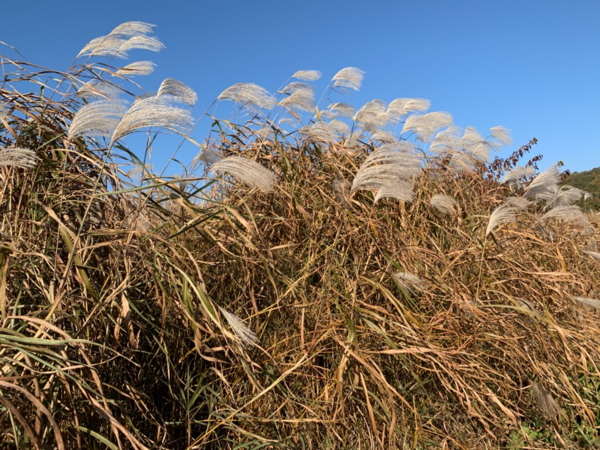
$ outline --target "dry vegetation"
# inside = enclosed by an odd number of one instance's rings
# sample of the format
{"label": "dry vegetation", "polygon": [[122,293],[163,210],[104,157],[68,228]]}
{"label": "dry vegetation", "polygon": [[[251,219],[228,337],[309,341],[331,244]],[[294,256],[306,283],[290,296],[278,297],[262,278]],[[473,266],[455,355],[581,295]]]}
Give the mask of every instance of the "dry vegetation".
{"label": "dry vegetation", "polygon": [[[127,72],[89,58],[61,74],[4,57],[5,80],[0,86],[0,321],[0,444],[1,448],[305,449],[350,448],[592,448],[600,445],[600,363],[598,222],[572,207],[576,192],[557,188],[557,169],[536,177],[533,169],[517,168],[534,141],[507,159],[486,163],[485,147],[494,147],[494,139],[473,138],[473,130],[453,141],[453,128],[420,152],[438,129],[450,126],[447,116],[410,115],[402,119],[418,140],[390,143],[379,103],[358,111],[352,132],[317,112],[310,127],[290,134],[264,111],[277,103],[256,85],[237,85],[221,94],[221,100],[236,100],[249,115],[240,125],[215,121],[216,138],[207,140],[186,182],[155,176],[121,140],[128,133],[162,127],[186,136],[191,128],[188,107],[196,101],[192,90],[174,80],[164,83],[156,96],[142,98],[130,107],[117,99]],[[134,37],[139,48],[160,49],[144,24],[131,24],[87,46],[81,54],[115,58]],[[282,95],[288,117],[316,111],[300,82]],[[357,89],[363,76],[357,69],[343,69],[330,88]],[[141,181],[133,188],[122,162],[142,168]],[[309,82],[317,73],[305,70],[297,76]],[[146,108],[161,112],[158,118],[145,115]],[[408,111],[424,111],[423,100]],[[149,71],[148,63],[128,70]],[[499,127],[494,138],[506,139]]]}

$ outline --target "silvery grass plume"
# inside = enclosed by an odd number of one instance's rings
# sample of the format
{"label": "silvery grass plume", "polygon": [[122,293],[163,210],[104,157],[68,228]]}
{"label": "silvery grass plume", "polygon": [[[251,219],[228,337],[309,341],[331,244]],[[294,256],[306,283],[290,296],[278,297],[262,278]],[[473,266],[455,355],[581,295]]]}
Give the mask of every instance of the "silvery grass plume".
{"label": "silvery grass plume", "polygon": [[587,309],[591,309],[600,310],[600,300],[591,298],[587,298],[583,297],[573,296],[572,298],[578,305],[582,306]]}
{"label": "silvery grass plume", "polygon": [[471,154],[474,158],[480,162],[485,163],[489,162],[490,156],[490,150],[499,146],[499,144],[486,141],[474,127],[467,127],[461,140],[461,145],[463,150]]}
{"label": "silvery grass plume", "polygon": [[461,129],[456,126],[451,126],[446,129],[439,132],[434,139],[431,144],[429,148],[430,152],[436,153],[443,155],[453,151],[459,151],[460,145],[461,135],[460,137]]}
{"label": "silvery grass plume", "polygon": [[330,144],[336,142],[336,137],[332,128],[328,124],[321,122],[317,122],[309,126],[306,126],[299,130],[298,130],[300,134],[304,135],[309,142],[314,143],[325,143]]}
{"label": "silvery grass plume", "polygon": [[252,345],[256,345],[259,341],[257,335],[247,327],[247,326],[240,318],[221,307],[218,307],[225,318],[234,334],[238,337],[241,343],[244,347]]}
{"label": "silvery grass plume", "polygon": [[531,387],[533,394],[539,408],[546,417],[550,419],[555,419],[560,415],[561,409],[560,407],[548,391],[539,383],[533,383]]}
{"label": "silvery grass plume", "polygon": [[194,106],[198,98],[194,90],[182,82],[172,78],[167,78],[161,83],[156,97],[166,97],[176,102],[180,102],[188,105],[192,107]]}
{"label": "silvery grass plume", "polygon": [[89,42],[80,52],[77,56],[77,58],[85,55],[92,56],[127,58],[129,50],[140,49],[154,51],[159,51],[165,47],[156,37],[147,36],[155,26],[142,22],[127,22],[120,25],[107,35],[96,38]]}
{"label": "silvery grass plume", "polygon": [[330,105],[327,110],[323,111],[320,113],[323,118],[333,119],[334,118],[352,118],[355,113],[355,108],[350,104],[342,102],[338,102]]}
{"label": "silvery grass plume", "polygon": [[77,91],[76,95],[87,100],[92,100],[101,99],[114,101],[119,99],[122,91],[115,85],[109,83],[104,80],[92,80],[82,85]]}
{"label": "silvery grass plume", "polygon": [[507,172],[500,181],[501,184],[512,182],[510,183],[516,183],[520,180],[524,178],[529,177],[535,174],[535,169],[530,166],[523,167],[518,165],[515,168]]}
{"label": "silvery grass plume", "polygon": [[113,134],[127,111],[127,108],[124,102],[117,100],[99,100],[85,105],[76,112],[68,131],[68,139],[72,140],[77,137],[86,135],[110,138]]}
{"label": "silvery grass plume", "polygon": [[4,120],[8,119],[13,109],[12,105],[9,102],[5,101],[0,101],[0,120]]}
{"label": "silvery grass plume", "polygon": [[377,118],[379,114],[385,113],[386,109],[386,103],[379,99],[375,99],[368,102],[359,109],[354,116],[353,120],[362,124],[367,124],[371,122]]}
{"label": "silvery grass plume", "polygon": [[408,202],[412,202],[414,199],[414,182],[411,180],[400,180],[400,179],[384,184],[379,190],[374,199],[374,203],[376,203],[383,198],[393,198]]}
{"label": "silvery grass plume", "polygon": [[335,119],[328,123],[329,128],[333,131],[341,135],[346,135],[350,134],[350,128],[348,124],[339,120]]}
{"label": "silvery grass plume", "polygon": [[423,112],[427,111],[430,107],[431,103],[429,100],[417,98],[399,98],[394,100],[388,105],[387,112],[394,117],[399,118],[407,115],[413,112]]}
{"label": "silvery grass plume", "polygon": [[490,129],[492,138],[494,138],[503,145],[512,145],[513,139],[510,134],[511,130],[505,127],[501,126],[495,126]]}
{"label": "silvery grass plume", "polygon": [[351,89],[356,91],[360,90],[364,74],[364,71],[354,67],[348,67],[343,69],[336,73],[332,79],[334,87],[338,87],[345,91]]}
{"label": "silvery grass plume", "polygon": [[455,215],[457,212],[458,205],[456,201],[453,197],[447,195],[441,194],[437,194],[432,197],[430,201],[430,205],[435,208],[439,211],[445,214],[451,215]]}
{"label": "silvery grass plume", "polygon": [[213,164],[211,169],[220,172],[225,172],[237,178],[252,188],[257,188],[265,193],[272,192],[275,184],[275,174],[258,163],[243,157],[235,156],[230,156],[219,161]]}
{"label": "silvery grass plume", "polygon": [[169,96],[150,96],[145,98],[137,99],[127,111],[120,121],[111,138],[110,146],[120,139],[130,134],[146,128],[152,128],[168,130],[184,136],[190,133],[194,125],[194,121],[189,111],[172,105],[172,98]]}
{"label": "silvery grass plume", "polygon": [[505,199],[505,204],[509,206],[513,207],[519,210],[526,211],[530,205],[530,201],[528,199],[521,197],[509,197]]}
{"label": "silvery grass plume", "polygon": [[566,206],[575,203],[581,199],[583,195],[583,193],[580,189],[567,185],[556,188],[558,189],[552,194],[550,193],[546,196],[543,194],[540,195],[540,199],[547,199],[547,206],[550,208],[561,206]]}
{"label": "silvery grass plume", "polygon": [[428,284],[426,281],[415,275],[411,273],[407,272],[398,272],[393,274],[393,278],[409,293],[412,295],[415,295],[420,292],[427,288]]}
{"label": "silvery grass plume", "polygon": [[496,228],[501,225],[508,223],[512,223],[516,221],[516,214],[517,208],[513,207],[504,204],[499,206],[494,210],[490,216],[487,228],[486,229],[486,236]]}
{"label": "silvery grass plume", "polygon": [[300,70],[293,74],[292,77],[293,78],[299,79],[305,81],[315,81],[321,78],[322,75],[320,71],[314,70]]}
{"label": "silvery grass plume", "polygon": [[127,65],[121,68],[117,71],[117,75],[130,76],[141,76],[153,74],[155,65],[152,61],[138,61]]}
{"label": "silvery grass plume", "polygon": [[586,254],[591,257],[595,260],[600,262],[600,253],[595,252],[591,251],[584,250],[583,253]]}
{"label": "silvery grass plume", "polygon": [[220,94],[217,100],[230,100],[245,107],[257,107],[260,109],[270,109],[277,103],[276,99],[269,94],[265,89],[257,85],[250,83],[238,83],[228,88]]}
{"label": "silvery grass plume", "polygon": [[469,155],[463,152],[459,151],[454,151],[450,153],[450,160],[448,164],[448,168],[452,170],[458,174],[466,171],[470,171],[474,170],[474,159]]}
{"label": "silvery grass plume", "polygon": [[410,185],[399,182],[409,180],[420,173],[422,169],[422,161],[420,156],[409,152],[412,148],[410,144],[405,142],[393,145],[384,145],[369,155],[359,169],[354,179],[351,191],[362,190],[380,190],[388,186],[384,192],[388,196],[387,194],[395,192],[401,200],[412,195],[412,186],[410,191],[401,191],[398,189],[407,187]]}
{"label": "silvery grass plume", "polygon": [[396,140],[392,133],[393,132],[391,132],[387,130],[378,130],[372,134],[371,138],[373,141],[377,141],[381,142],[385,144],[392,144],[397,141]]}
{"label": "silvery grass plume", "polygon": [[558,166],[554,165],[537,175],[525,189],[524,192],[524,196],[528,198],[537,198],[541,194],[549,192],[555,192],[559,182],[560,182],[560,178]]}
{"label": "silvery grass plume", "polygon": [[308,112],[313,112],[315,108],[315,100],[314,87],[304,83],[295,82],[285,87],[281,92],[289,95],[281,100],[279,104],[285,108]]}
{"label": "silvery grass plume", "polygon": [[11,166],[23,168],[31,168],[35,166],[39,159],[34,151],[26,148],[10,147],[0,149],[0,166]]}
{"label": "silvery grass plume", "polygon": [[425,143],[430,142],[435,132],[442,128],[449,127],[452,123],[452,117],[449,113],[443,112],[434,112],[422,115],[412,115],[407,118],[403,126],[402,134],[409,132],[414,132],[417,136],[418,139]]}
{"label": "silvery grass plume", "polygon": [[579,220],[583,215],[582,211],[578,206],[574,205],[568,205],[564,206],[559,206],[552,209],[543,215],[540,219],[541,222],[544,223],[551,219],[560,220]]}

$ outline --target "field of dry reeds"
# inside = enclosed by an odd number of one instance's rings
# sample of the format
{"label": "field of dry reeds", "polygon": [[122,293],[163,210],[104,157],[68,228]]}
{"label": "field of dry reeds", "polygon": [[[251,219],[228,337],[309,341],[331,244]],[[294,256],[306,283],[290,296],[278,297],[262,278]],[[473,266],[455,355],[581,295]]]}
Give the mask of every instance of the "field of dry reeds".
{"label": "field of dry reeds", "polygon": [[[238,84],[224,91],[217,101],[233,103],[235,114],[229,118],[214,118],[210,136],[201,144],[193,140],[195,92],[175,79],[166,79],[155,94],[135,93],[129,77],[151,73],[150,61],[119,64],[130,49],[161,50],[149,24],[130,22],[87,44],[67,72],[55,71],[3,56],[0,95],[0,447],[10,449],[360,449],[595,448],[600,445],[600,264],[598,215],[585,215],[575,204],[586,193],[561,184],[559,167],[537,171],[538,157],[530,155],[535,138],[504,160],[489,154],[510,143],[509,130],[495,126],[484,136],[471,127],[459,131],[448,113],[426,113],[430,102],[420,99],[373,100],[357,110],[343,101],[345,92],[359,89],[363,74],[356,68],[344,68],[333,77],[319,105],[311,84],[321,73],[303,70],[274,95],[253,84]],[[129,134],[175,133],[200,151],[179,178],[162,174],[148,165],[150,148],[129,148]]]}

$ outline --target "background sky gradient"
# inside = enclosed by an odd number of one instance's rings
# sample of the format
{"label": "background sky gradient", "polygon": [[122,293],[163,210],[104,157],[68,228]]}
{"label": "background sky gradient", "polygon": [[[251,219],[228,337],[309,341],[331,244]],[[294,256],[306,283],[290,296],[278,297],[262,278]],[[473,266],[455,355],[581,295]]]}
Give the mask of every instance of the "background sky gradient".
{"label": "background sky gradient", "polygon": [[[561,160],[567,169],[578,172],[600,166],[600,1],[459,1],[437,0],[407,1],[201,1],[69,1],[26,1],[3,2],[0,40],[15,47],[33,63],[65,71],[85,44],[95,37],[105,35],[122,22],[136,20],[156,24],[155,33],[167,47],[159,53],[134,51],[122,65],[138,60],[151,60],[158,65],[153,75],[134,79],[148,91],[155,91],[166,76],[176,78],[194,88],[200,98],[193,112],[198,118],[221,92],[235,83],[252,82],[274,93],[296,70],[321,70],[323,77],[317,84],[317,99],[333,75],[343,67],[354,66],[367,72],[360,92],[335,101],[346,101],[358,108],[375,97],[388,102],[401,96],[431,99],[431,111],[451,112],[456,126],[475,126],[483,135],[491,126],[502,125],[512,130],[515,144],[499,154],[505,156],[534,137],[540,141],[531,154],[544,154],[541,169]],[[191,137],[202,142],[210,121],[204,120]],[[178,156],[189,163],[197,151],[191,147]],[[8,54],[8,49],[0,45],[0,54]]]}

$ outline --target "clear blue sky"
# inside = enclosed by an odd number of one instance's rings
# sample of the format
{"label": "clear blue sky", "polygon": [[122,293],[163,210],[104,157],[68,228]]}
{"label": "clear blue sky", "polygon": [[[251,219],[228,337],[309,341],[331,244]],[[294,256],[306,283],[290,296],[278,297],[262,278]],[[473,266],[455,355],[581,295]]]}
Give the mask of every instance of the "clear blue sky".
{"label": "clear blue sky", "polygon": [[[122,22],[136,20],[156,24],[155,34],[167,47],[159,53],[135,51],[125,63],[150,59],[158,65],[153,76],[135,78],[147,91],[155,91],[164,77],[178,78],[196,90],[199,100],[194,111],[197,118],[225,88],[240,82],[253,82],[274,93],[296,70],[320,69],[324,76],[317,86],[324,86],[339,69],[355,65],[366,72],[361,92],[340,101],[348,101],[358,108],[375,97],[388,102],[398,97],[423,97],[432,101],[431,111],[447,111],[453,115],[456,126],[474,126],[482,133],[499,124],[512,129],[515,142],[503,155],[536,137],[539,141],[532,154],[544,154],[543,168],[561,159],[572,172],[600,166],[600,0],[577,1],[537,0],[469,1],[451,0],[327,1],[154,1],[23,1],[3,2],[0,40],[13,45],[32,62],[65,71],[83,46],[95,37],[105,35]],[[179,157],[188,163],[195,153],[190,149]],[[205,128],[200,126],[192,137],[202,141]]]}

